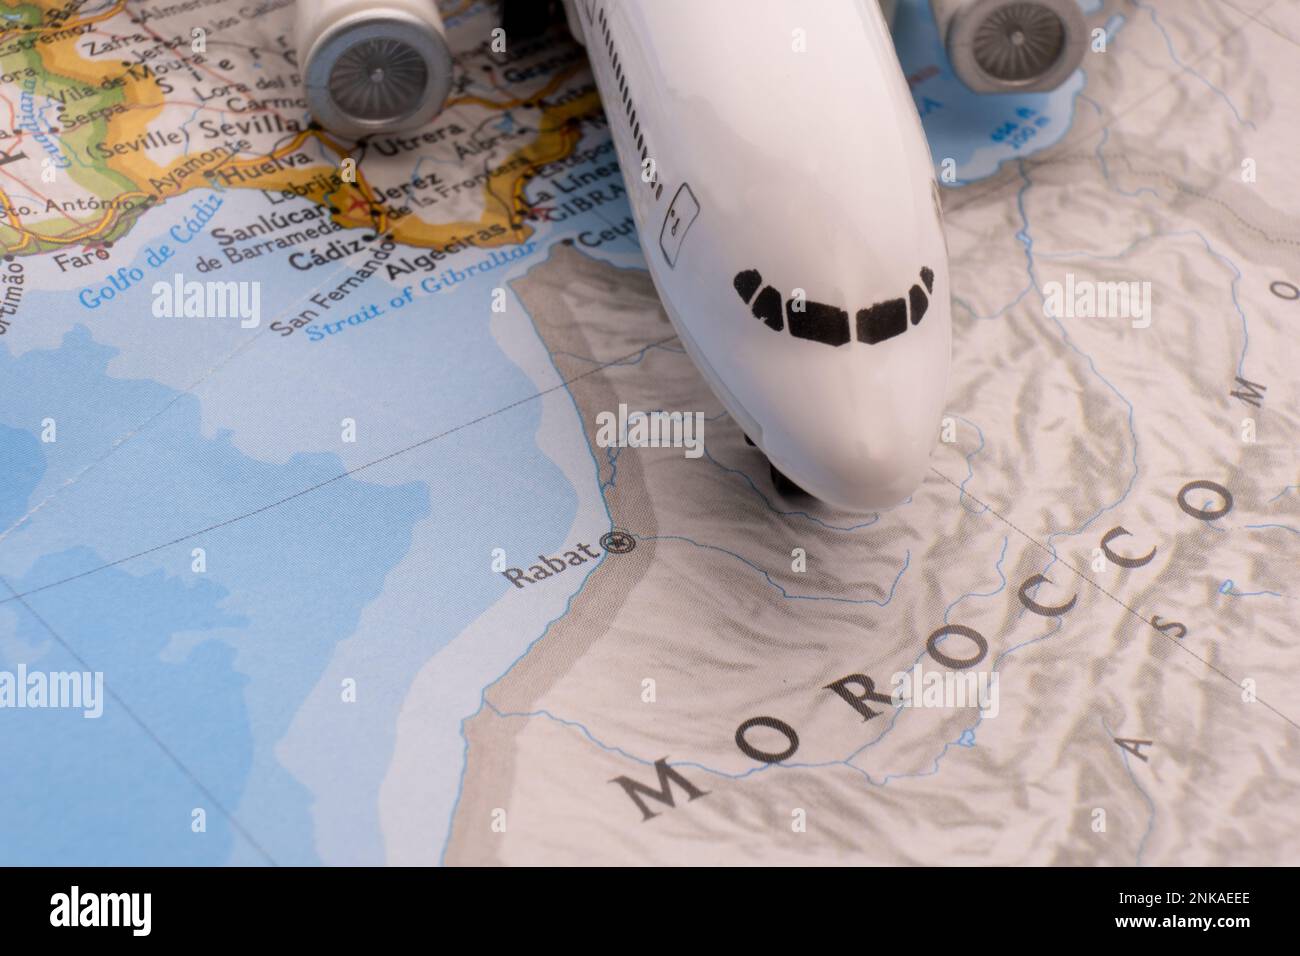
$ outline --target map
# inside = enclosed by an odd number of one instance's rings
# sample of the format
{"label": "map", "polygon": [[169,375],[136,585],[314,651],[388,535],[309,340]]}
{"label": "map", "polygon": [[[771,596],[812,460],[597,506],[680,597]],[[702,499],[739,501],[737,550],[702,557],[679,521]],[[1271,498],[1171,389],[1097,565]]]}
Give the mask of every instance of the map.
{"label": "map", "polygon": [[[780,491],[683,351],[650,283],[587,54],[562,25],[496,49],[497,5],[476,0],[441,4],[456,71],[448,106],[425,130],[353,144],[310,123],[293,48],[291,0],[4,0],[0,15],[0,622],[0,864],[361,865],[689,864],[1266,865],[1300,863],[1300,196],[1299,3],[1294,0],[1089,0],[1085,65],[1053,93],[977,96],[952,76],[928,2],[900,1],[894,41],[929,140],[944,208],[953,293],[953,379],[927,479],[908,501],[882,513],[850,514]],[[620,407],[698,412],[700,448],[608,446],[599,429]]]}

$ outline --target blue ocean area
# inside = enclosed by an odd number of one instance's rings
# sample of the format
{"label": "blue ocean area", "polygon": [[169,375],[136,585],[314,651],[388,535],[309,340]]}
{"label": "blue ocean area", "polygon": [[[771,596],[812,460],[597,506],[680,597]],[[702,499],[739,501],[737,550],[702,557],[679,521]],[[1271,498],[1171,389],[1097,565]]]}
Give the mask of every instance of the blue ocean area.
{"label": "blue ocean area", "polygon": [[[535,442],[542,415],[537,385],[502,351],[481,308],[506,273],[528,267],[539,243],[505,267],[473,274],[394,310],[389,303],[411,280],[374,279],[351,309],[382,302],[386,313],[319,343],[267,334],[226,365],[222,359],[240,334],[192,324],[162,349],[147,336],[152,323],[205,321],[152,317],[149,288],[158,276],[200,257],[219,258],[221,250],[208,229],[192,238],[176,261],[151,271],[143,244],[129,262],[145,276],[96,310],[76,301],[77,289],[31,289],[23,314],[74,316],[59,346],[14,353],[0,339],[0,466],[0,575],[14,590],[0,586],[0,669],[101,670],[110,700],[98,721],[67,710],[0,711],[13,728],[0,750],[22,785],[10,787],[0,801],[20,836],[0,848],[0,862],[127,863],[321,863],[313,790],[328,782],[333,800],[348,807],[347,858],[354,863],[383,861],[377,796],[391,757],[399,709],[419,668],[505,594],[510,584],[488,570],[491,546],[526,555],[563,546],[577,510],[577,492]],[[337,424],[339,402],[360,419],[381,463],[341,478],[355,464],[332,453],[300,453],[269,462],[241,451],[228,430],[204,436],[203,418],[252,394]],[[356,634],[363,611],[384,593],[388,576],[405,561],[421,568],[427,593],[410,603],[418,618],[398,619],[371,640],[353,671],[362,705],[341,709],[325,675],[338,646]],[[306,274],[287,268],[283,255],[267,255],[220,276],[263,282],[263,323],[301,306],[309,292],[349,275],[356,263]],[[132,369],[164,368],[174,349],[192,347],[216,370],[193,395],[145,377],[114,375],[112,337],[130,343]],[[168,241],[169,225],[210,194],[200,190],[153,211],[149,247]],[[261,201],[256,194],[226,191],[214,225],[246,217]],[[279,750],[291,738],[305,782],[285,768]],[[411,550],[416,525],[435,546]],[[205,810],[206,831],[192,832],[193,810]],[[193,549],[204,548],[205,571],[192,571]],[[459,270],[488,257],[480,251],[453,263]],[[40,440],[45,421],[56,422],[57,441]]]}
{"label": "blue ocean area", "polygon": [[[0,565],[0,670],[103,671],[107,701],[98,720],[69,709],[1,710],[0,758],[7,769],[0,810],[6,821],[0,863],[217,863],[229,858],[236,838],[233,816],[254,766],[254,739],[274,744],[317,679],[334,645],[353,631],[362,606],[381,590],[385,574],[407,553],[413,525],[430,513],[428,489],[414,482],[392,488],[346,477],[333,483],[327,496],[290,502],[249,520],[209,531],[112,566],[106,565],[339,475],[344,468],[335,454],[296,455],[283,465],[257,461],[235,449],[228,433],[201,437],[198,402],[156,383],[116,379],[105,373],[112,349],[96,343],[84,326],[76,327],[59,348],[14,355],[0,347],[1,418]],[[258,820],[275,820],[273,852],[296,862],[311,862],[310,793],[268,761]],[[147,421],[162,407],[167,410],[96,466],[86,469],[124,434],[122,425]],[[55,441],[41,442],[42,422],[56,423]],[[192,810],[204,810],[205,832],[192,830]],[[205,570],[194,571],[194,548],[204,548]],[[59,495],[23,518],[53,488]],[[365,517],[343,526],[340,515]]]}

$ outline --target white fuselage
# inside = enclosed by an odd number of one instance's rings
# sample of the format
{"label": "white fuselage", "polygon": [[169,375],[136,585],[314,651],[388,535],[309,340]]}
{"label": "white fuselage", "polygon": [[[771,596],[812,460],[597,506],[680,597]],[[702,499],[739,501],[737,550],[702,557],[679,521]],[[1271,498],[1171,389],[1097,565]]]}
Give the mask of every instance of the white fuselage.
{"label": "white fuselage", "polygon": [[663,304],[687,350],[729,413],[783,474],[813,495],[836,506],[862,510],[892,505],[908,497],[924,477],[944,406],[950,358],[950,304],[947,256],[932,163],[919,119],[876,0],[565,0],[570,25],[588,49],[626,182],[645,257]]}

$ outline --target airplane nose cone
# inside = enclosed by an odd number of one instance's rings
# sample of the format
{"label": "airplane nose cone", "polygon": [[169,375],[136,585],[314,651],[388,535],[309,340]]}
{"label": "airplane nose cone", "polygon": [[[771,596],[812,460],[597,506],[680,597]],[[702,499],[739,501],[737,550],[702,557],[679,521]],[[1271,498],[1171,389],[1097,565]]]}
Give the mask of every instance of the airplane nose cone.
{"label": "airplane nose cone", "polygon": [[921,484],[928,468],[929,452],[938,428],[937,415],[931,423],[929,414],[917,415],[915,410],[891,403],[890,407],[877,404],[869,422],[853,421],[851,415],[840,415],[836,424],[828,429],[823,418],[809,422],[796,415],[783,423],[779,436],[770,429],[765,433],[768,457],[777,469],[813,496],[830,505],[854,511],[867,511],[894,506],[905,500]]}
{"label": "airplane nose cone", "polygon": [[857,339],[832,349],[820,344],[787,343],[799,352],[778,369],[773,363],[767,383],[781,383],[769,395],[761,421],[763,449],[774,466],[794,483],[829,505],[857,511],[881,509],[898,504],[912,494],[925,478],[943,414],[950,354],[949,305],[945,296],[934,295],[924,321],[887,341],[870,344]]}
{"label": "airplane nose cone", "polygon": [[830,457],[823,469],[825,485],[822,498],[829,503],[855,510],[865,510],[889,507],[904,501],[922,481],[928,458],[928,450],[907,442],[906,437],[896,430],[889,434],[861,435],[847,442],[838,455]]}

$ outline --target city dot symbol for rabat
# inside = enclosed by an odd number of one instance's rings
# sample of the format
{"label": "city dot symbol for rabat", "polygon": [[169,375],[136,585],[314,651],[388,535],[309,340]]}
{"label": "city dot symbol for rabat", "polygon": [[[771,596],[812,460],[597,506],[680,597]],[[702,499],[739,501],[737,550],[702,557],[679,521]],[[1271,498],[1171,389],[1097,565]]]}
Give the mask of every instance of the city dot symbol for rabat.
{"label": "city dot symbol for rabat", "polygon": [[600,545],[608,552],[619,554],[628,553],[636,547],[636,539],[629,533],[620,529],[615,529],[601,536]]}
{"label": "city dot symbol for rabat", "polygon": [[751,313],[771,330],[780,332],[788,325],[791,336],[837,347],[849,343],[855,331],[858,342],[874,345],[901,334],[907,330],[909,321],[912,326],[919,324],[926,313],[935,275],[929,267],[922,267],[919,274],[921,282],[912,284],[906,296],[879,302],[858,310],[852,328],[847,310],[808,300],[799,309],[794,298],[782,301],[781,293],[772,285],[764,285],[761,273],[753,269],[738,271],[733,280],[733,286],[743,302],[751,307]]}

